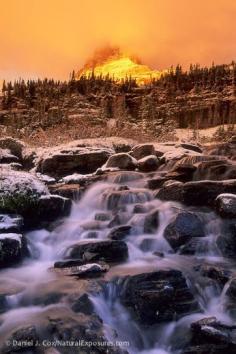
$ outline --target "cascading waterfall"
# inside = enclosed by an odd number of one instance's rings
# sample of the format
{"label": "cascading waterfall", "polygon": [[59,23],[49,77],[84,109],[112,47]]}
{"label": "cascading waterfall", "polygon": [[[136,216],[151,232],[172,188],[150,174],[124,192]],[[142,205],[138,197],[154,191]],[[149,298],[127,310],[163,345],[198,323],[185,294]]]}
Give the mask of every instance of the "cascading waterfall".
{"label": "cascading waterfall", "polygon": [[[107,282],[99,294],[89,296],[97,313],[103,321],[105,327],[108,340],[114,340],[114,333],[111,328],[115,330],[119,339],[129,341],[131,345],[128,349],[130,353],[151,354],[163,354],[181,351],[175,346],[177,339],[187,337],[191,322],[209,316],[216,316],[225,323],[232,324],[233,320],[225,311],[225,293],[228,283],[224,286],[223,290],[212,284],[204,284],[197,277],[192,269],[204,261],[214,264],[226,262],[221,256],[215,242],[218,235],[220,221],[213,213],[202,211],[206,227],[206,236],[201,240],[194,255],[186,255],[174,253],[163,235],[164,230],[176,212],[184,207],[176,203],[168,202],[162,202],[153,198],[152,192],[144,188],[145,182],[143,174],[125,174],[120,177],[103,183],[99,182],[92,186],[81,199],[74,204],[71,214],[52,231],[42,229],[29,232],[27,236],[31,256],[20,266],[0,271],[0,282],[4,283],[10,279],[16,289],[6,296],[7,310],[1,317],[0,332],[5,332],[9,328],[13,328],[27,317],[42,312],[43,306],[34,305],[34,301],[29,297],[34,293],[33,289],[41,284],[49,283],[55,280],[56,276],[53,271],[49,271],[53,266],[54,262],[62,259],[65,255],[65,250],[76,242],[91,241],[91,237],[102,240],[106,240],[109,230],[109,224],[115,216],[117,206],[125,214],[122,221],[132,226],[132,232],[125,238],[129,251],[129,258],[125,263],[112,267],[106,276]],[[177,320],[147,328],[143,328],[134,320],[131,312],[121,304],[119,297],[119,285],[112,279],[114,277],[170,268],[180,270],[185,274],[191,289],[197,298],[201,308],[200,312],[185,316]],[[144,223],[146,214],[156,208],[159,212],[159,226],[154,233],[144,233]],[[134,204],[141,204],[146,209],[147,213],[133,213]],[[108,220],[95,220],[95,215],[100,212],[108,213]],[[117,194],[117,190],[123,192]],[[28,303],[24,300],[28,298]]]}

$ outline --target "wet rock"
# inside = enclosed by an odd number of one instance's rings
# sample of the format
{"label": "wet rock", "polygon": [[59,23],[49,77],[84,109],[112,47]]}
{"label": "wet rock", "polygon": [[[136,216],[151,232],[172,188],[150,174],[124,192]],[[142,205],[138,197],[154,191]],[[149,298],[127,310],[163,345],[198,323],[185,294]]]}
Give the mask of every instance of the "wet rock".
{"label": "wet rock", "polygon": [[192,238],[188,241],[182,245],[177,249],[179,254],[188,255],[193,255],[197,252],[198,254],[202,252],[204,253],[207,245],[203,242],[204,237],[195,237],[193,238]]}
{"label": "wet rock", "polygon": [[25,209],[21,210],[21,213],[24,217],[24,224],[27,229],[37,226],[38,227],[43,227],[56,220],[56,219],[68,216],[70,212],[72,204],[71,200],[57,195],[52,195],[48,194],[40,197],[35,201],[31,204],[26,205]]}
{"label": "wet rock", "polygon": [[236,218],[236,194],[235,194],[223,193],[225,194],[220,194],[216,199],[216,209],[220,216],[225,217],[232,218]]}
{"label": "wet rock", "polygon": [[[104,332],[102,322],[97,315],[86,315],[80,312],[76,314],[72,313],[65,309],[63,314],[62,310],[58,313],[52,313],[51,316],[48,310],[48,326],[44,329],[49,333],[49,337],[54,339],[58,339],[62,341],[83,341],[88,342],[93,344],[89,347],[85,345],[80,346],[79,349],[82,352],[86,354],[94,353],[95,354],[103,354],[105,349],[98,344],[102,342],[107,342]],[[109,354],[127,354],[127,352],[122,350],[118,346],[114,347],[109,347]],[[75,353],[79,346],[70,346],[70,353]]]}
{"label": "wet rock", "polygon": [[145,216],[144,223],[144,233],[152,233],[156,231],[159,225],[159,211],[158,209],[154,209]]}
{"label": "wet rock", "polygon": [[137,161],[130,155],[126,153],[120,153],[110,156],[106,164],[106,168],[117,168],[127,170],[133,170],[135,169],[137,165]]}
{"label": "wet rock", "polygon": [[134,171],[117,171],[119,172],[112,173],[112,174],[108,176],[108,181],[111,181],[112,183],[119,184],[123,184],[129,182],[135,181],[144,178],[144,174]]}
{"label": "wet rock", "polygon": [[133,276],[129,276],[123,279],[123,288],[121,292],[121,302],[126,306],[132,309],[138,321],[146,325],[150,325],[161,322],[170,321],[177,319],[199,309],[198,305],[188,287],[185,279],[180,271],[174,270],[170,270],[166,271],[162,270],[157,272],[140,274]]}
{"label": "wet rock", "polygon": [[232,273],[230,270],[226,269],[219,265],[203,264],[202,266],[201,264],[199,271],[200,271],[200,275],[204,277],[207,277],[214,280],[222,289],[227,282],[228,282],[232,275]]}
{"label": "wet rock", "polygon": [[132,228],[130,225],[121,225],[123,226],[114,227],[109,233],[107,237],[110,239],[115,240],[121,240],[130,235]]}
{"label": "wet rock", "polygon": [[232,278],[229,283],[225,294],[227,300],[225,304],[225,308],[229,311],[232,316],[235,317],[236,313],[236,278]]}
{"label": "wet rock", "polygon": [[2,353],[9,353],[9,354],[17,352],[27,352],[27,350],[33,350],[34,354],[35,352],[36,345],[39,340],[39,336],[37,333],[36,327],[33,325],[27,325],[29,326],[22,327],[13,332],[11,335],[7,340],[8,344],[3,346],[2,351]]}
{"label": "wet rock", "polygon": [[106,162],[108,158],[112,153],[110,149],[99,149],[93,148],[77,147],[79,148],[63,149],[58,151],[52,152],[47,156],[41,158],[37,165],[36,170],[38,172],[49,175],[54,177],[59,178],[78,172],[82,174],[88,174],[94,172]]}
{"label": "wet rock", "polygon": [[208,318],[204,318],[198,321],[191,324],[191,330],[192,336],[191,343],[189,347],[182,352],[185,354],[199,354],[203,353],[222,354],[227,353],[231,354],[235,353],[236,349],[236,326],[231,326],[224,324],[220,322],[214,317],[210,317]]}
{"label": "wet rock", "polygon": [[[98,316],[94,315],[87,315],[81,312],[76,313],[65,306],[57,305],[52,305],[48,308],[31,314],[30,319],[25,320],[26,324],[14,332],[14,330],[5,336],[5,341],[13,341],[14,337],[18,339],[18,342],[22,342],[25,338],[33,341],[37,340],[43,346],[43,340],[47,340],[54,343],[53,349],[59,352],[62,352],[62,347],[58,342],[65,343],[63,347],[63,352],[70,354],[74,353],[95,354],[104,354],[104,346],[99,345],[108,341],[106,337],[102,322]],[[117,346],[111,347],[109,345],[109,354],[128,354]],[[37,353],[36,348],[29,347],[24,351],[27,353]],[[9,351],[4,351],[1,346],[1,353],[14,353],[12,346]],[[36,336],[34,331],[29,330],[30,327],[36,327]],[[19,348],[19,352],[23,352],[22,348]],[[4,345],[4,349],[6,350],[9,348]],[[86,343],[92,343],[88,346]],[[31,325],[36,322],[35,326]]]}
{"label": "wet rock", "polygon": [[164,236],[170,245],[175,251],[179,249],[179,247],[185,244],[192,238],[205,236],[204,225],[203,221],[195,213],[183,211],[185,212],[180,212],[173,217],[173,219],[169,225],[165,228],[164,232]]}
{"label": "wet rock", "polygon": [[208,150],[208,153],[211,155],[216,155],[226,157],[232,160],[235,160],[236,154],[236,144],[231,142],[228,142],[220,144],[219,142],[216,146],[210,146]]}
{"label": "wet rock", "polygon": [[70,259],[68,260],[58,261],[54,263],[54,268],[62,268],[75,267],[79,266],[84,265],[86,261],[84,261],[81,259]]}
{"label": "wet rock", "polygon": [[152,189],[153,190],[160,188],[166,180],[166,178],[161,176],[159,177],[153,178],[148,180],[147,182],[148,188]]}
{"label": "wet rock", "polygon": [[94,311],[94,307],[93,304],[89,298],[88,294],[85,293],[75,300],[74,300],[72,305],[71,308],[74,312],[81,312],[87,315],[91,315]]}
{"label": "wet rock", "polygon": [[83,193],[84,189],[78,184],[53,184],[48,187],[50,192],[53,194],[60,195],[58,196],[64,197],[70,199],[74,201],[78,201],[81,197]]}
{"label": "wet rock", "polygon": [[185,149],[201,153],[203,152],[201,148],[197,145],[188,143],[180,143],[179,146]]}
{"label": "wet rock", "polygon": [[104,261],[108,263],[112,263],[121,262],[125,261],[128,257],[128,248],[125,242],[121,241],[113,241],[108,240],[104,241],[97,241],[89,242],[78,244],[72,245],[74,246],[69,247],[66,253],[67,258],[78,259],[89,262],[100,261]]}
{"label": "wet rock", "polygon": [[193,178],[194,172],[196,171],[196,167],[192,165],[188,164],[180,164],[182,165],[178,165],[171,170],[171,171],[166,174],[165,178],[168,179],[177,180],[181,182],[187,182],[192,180]]}
{"label": "wet rock", "polygon": [[195,177],[196,180],[206,180],[204,179],[213,180],[220,180],[235,179],[236,177],[236,166],[232,164],[229,160],[223,159],[214,159],[216,160],[202,161],[196,164],[197,170]]}
{"label": "wet rock", "polygon": [[144,203],[151,200],[153,197],[153,195],[151,191],[144,189],[133,189],[131,190],[116,190],[105,192],[103,195],[103,199],[106,203],[108,210],[116,209],[120,207],[124,206],[128,204]]}
{"label": "wet rock", "polygon": [[152,250],[155,243],[155,240],[152,238],[146,238],[144,239],[143,239],[139,246],[142,251],[146,252]]}
{"label": "wet rock", "polygon": [[18,215],[14,215],[0,214],[0,234],[7,233],[18,233],[20,232],[23,225],[23,219],[22,217]]}
{"label": "wet rock", "polygon": [[148,208],[142,204],[136,204],[133,209],[133,213],[138,214],[142,214],[148,212]]}
{"label": "wet rock", "polygon": [[24,257],[28,255],[27,247],[26,245],[26,241],[23,236],[24,235],[12,233],[6,233],[4,234],[0,234],[0,268],[4,268],[9,266],[14,265],[23,260]]}
{"label": "wet rock", "polygon": [[236,220],[232,220],[228,219],[230,220],[225,220],[223,224],[221,226],[220,235],[217,239],[216,242],[218,247],[220,251],[225,257],[230,258],[234,258],[236,255]]}
{"label": "wet rock", "polygon": [[218,181],[203,181],[187,182],[181,185],[172,185],[166,186],[162,188],[156,193],[155,197],[162,200],[171,200],[181,202],[187,205],[204,206],[214,206],[216,197],[223,193],[236,193],[236,179],[232,180]]}
{"label": "wet rock", "polygon": [[141,158],[143,159],[138,160],[138,162],[137,166],[140,171],[145,172],[149,172],[157,170],[160,165],[160,163],[158,159],[155,155],[148,155],[148,156]]}
{"label": "wet rock", "polygon": [[85,234],[85,238],[94,239],[98,238],[98,232],[94,231],[89,231]]}
{"label": "wet rock", "polygon": [[153,144],[139,144],[141,145],[136,145],[132,150],[131,152],[132,156],[138,160],[139,160],[149,155],[156,155],[155,153],[155,149]]}
{"label": "wet rock", "polygon": [[62,267],[54,267],[57,272],[64,275],[71,276],[75,276],[81,278],[93,278],[98,277],[104,273],[105,272],[109,270],[109,266],[105,264],[91,263],[90,263],[78,266]]}
{"label": "wet rock", "polygon": [[109,213],[101,212],[97,213],[95,215],[95,220],[100,221],[109,221],[111,217]]}
{"label": "wet rock", "polygon": [[89,220],[91,221],[87,221],[81,224],[81,227],[85,230],[97,230],[105,228],[105,226],[103,222],[96,220]]}

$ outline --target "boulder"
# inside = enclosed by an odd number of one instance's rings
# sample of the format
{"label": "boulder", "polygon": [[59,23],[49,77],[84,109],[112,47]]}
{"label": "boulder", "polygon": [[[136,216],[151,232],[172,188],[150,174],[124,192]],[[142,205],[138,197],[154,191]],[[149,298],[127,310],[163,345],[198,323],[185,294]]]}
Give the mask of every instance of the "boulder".
{"label": "boulder", "polygon": [[227,325],[217,321],[216,317],[207,317],[209,318],[204,318],[191,324],[191,333],[192,337],[189,346],[182,352],[185,354],[200,354],[207,353],[218,354],[222,354],[226,353],[228,354],[232,354],[236,352],[236,326]]}
{"label": "boulder", "polygon": [[[58,305],[52,305],[34,313],[24,319],[24,325],[18,326],[17,330],[12,329],[10,325],[4,333],[4,341],[0,345],[0,351],[4,354],[13,354],[14,352],[25,353],[44,353],[49,352],[57,353],[61,352],[70,354],[71,353],[100,354],[104,353],[104,346],[101,346],[101,343],[107,343],[106,332],[103,326],[102,320],[95,314],[87,314],[80,312],[74,313],[69,307]],[[121,349],[118,345],[109,346],[109,354],[128,354],[127,351]],[[20,347],[20,344],[26,342],[25,348]],[[45,348],[45,339],[48,344],[49,348]],[[38,350],[37,342],[43,349]],[[53,349],[49,342],[53,343]],[[113,333],[110,329],[109,333]],[[15,343],[19,343],[14,347]],[[61,346],[59,342],[63,343]],[[64,349],[62,351],[62,345]]]}
{"label": "boulder", "polygon": [[137,320],[143,324],[147,325],[151,325],[162,322],[175,320],[192,312],[199,310],[198,305],[188,287],[185,279],[181,272],[176,270],[161,270],[156,272],[140,274],[123,278],[121,294],[121,301],[123,305],[131,309],[134,313]]}
{"label": "boulder", "polygon": [[74,312],[78,312],[83,313],[87,315],[89,315],[93,314],[94,310],[94,307],[92,302],[89,298],[88,294],[84,293],[84,294],[80,296],[76,299],[74,300],[72,305],[71,308]]}
{"label": "boulder", "polygon": [[109,233],[107,237],[110,239],[115,240],[121,240],[128,236],[130,234],[132,227],[129,225],[122,225],[120,226],[114,227]]}
{"label": "boulder", "polygon": [[235,220],[225,219],[223,224],[221,226],[220,230],[220,234],[217,239],[216,242],[219,249],[223,256],[234,259],[236,255],[236,222]]}
{"label": "boulder", "polygon": [[208,149],[208,153],[211,155],[216,155],[226,157],[232,160],[235,160],[236,158],[236,144],[231,142],[227,142],[223,143],[219,143],[215,146],[210,146]]}
{"label": "boulder", "polygon": [[96,219],[94,220],[101,221],[109,221],[111,219],[111,215],[108,213],[103,212],[99,212],[97,213],[96,213],[94,218]]}
{"label": "boulder", "polygon": [[0,212],[9,213],[18,213],[21,215],[25,215],[30,209],[34,208],[38,201],[41,196],[49,194],[47,187],[36,177],[30,173],[18,171],[14,171],[9,169],[4,169],[0,171],[0,182],[1,186],[0,193]]}
{"label": "boulder", "polygon": [[180,143],[179,146],[185,149],[201,153],[203,152],[201,148],[197,145],[188,143]]}
{"label": "boulder", "polygon": [[166,180],[176,180],[182,182],[187,182],[192,180],[193,178],[194,172],[196,171],[196,167],[194,165],[188,164],[180,164],[178,165],[177,165],[166,174],[165,177]]}
{"label": "boulder", "polygon": [[170,200],[177,201],[183,203],[187,205],[204,206],[214,206],[216,197],[223,193],[236,193],[236,179],[233,180],[215,181],[204,180],[206,181],[185,182],[185,184],[171,185],[163,187],[156,193],[155,197],[162,200]]}
{"label": "boulder", "polygon": [[152,233],[156,231],[159,225],[159,211],[158,209],[154,209],[145,216],[144,223],[144,233]]}
{"label": "boulder", "polygon": [[144,203],[148,201],[152,200],[153,196],[152,192],[146,189],[134,189],[130,190],[128,189],[124,189],[122,190],[110,190],[105,192],[102,197],[108,210],[111,210],[118,209],[129,204]]}
{"label": "boulder", "polygon": [[232,275],[232,273],[230,270],[226,269],[219,265],[205,264],[204,264],[200,266],[198,270],[199,270],[201,276],[206,277],[213,280],[223,289],[224,285],[228,282]]}
{"label": "boulder", "polygon": [[21,160],[22,158],[22,152],[25,146],[24,143],[11,137],[0,138],[0,148],[3,149],[8,149],[12,155],[16,156],[17,157]]}
{"label": "boulder", "polygon": [[54,220],[59,217],[67,216],[69,214],[71,206],[71,200],[57,195],[51,195],[45,185],[34,175],[26,172],[7,170],[2,170],[0,176],[1,189],[0,192],[0,212],[5,213],[15,213],[23,215],[26,227],[35,225],[39,226],[39,223],[44,221],[49,222]]}
{"label": "boulder", "polygon": [[195,174],[195,180],[220,180],[235,179],[236,177],[236,166],[228,160],[227,160],[223,158],[222,159],[218,159],[205,161],[202,161],[194,165],[197,167],[197,171]]}
{"label": "boulder", "polygon": [[[39,199],[37,206],[37,213],[33,212],[32,219],[33,217],[36,219],[49,222],[61,217],[65,217],[69,215],[71,210],[72,203],[70,199],[57,195],[53,195],[49,195],[41,196]],[[34,221],[37,222],[37,220]]]}
{"label": "boulder", "polygon": [[48,188],[51,193],[55,195],[58,195],[62,197],[70,199],[74,201],[78,201],[83,193],[84,189],[78,184],[62,184],[58,183],[58,184],[49,185]]}
{"label": "boulder", "polygon": [[28,255],[27,244],[26,246],[26,241],[22,234],[10,233],[6,233],[4,234],[0,234],[0,268],[4,268],[18,263],[23,260],[24,257]]}
{"label": "boulder", "polygon": [[106,240],[104,241],[97,241],[75,244],[69,247],[66,252],[65,257],[71,259],[77,259],[88,262],[103,261],[108,263],[112,263],[123,262],[127,260],[128,256],[128,248],[125,242],[121,241],[116,241]]}
{"label": "boulder", "polygon": [[38,162],[36,167],[36,171],[57,178],[59,178],[70,175],[77,172],[81,174],[88,174],[96,171],[98,168],[103,166],[112,152],[110,149],[83,148],[79,148],[63,149],[52,153],[42,157]]}
{"label": "boulder", "polygon": [[216,210],[220,216],[228,218],[236,218],[236,194],[225,193],[218,195],[218,197],[216,199]]}
{"label": "boulder", "polygon": [[134,204],[133,213],[136,214],[142,214],[148,212],[149,208],[142,204],[136,204],[135,206]]}
{"label": "boulder", "polygon": [[141,145],[137,145],[132,149],[131,153],[134,158],[138,160],[143,158],[149,155],[155,155],[155,148],[153,144],[139,144]]}
{"label": "boulder", "polygon": [[164,232],[164,236],[170,245],[175,251],[179,249],[182,245],[187,243],[192,237],[196,238],[205,236],[204,226],[203,222],[198,215],[192,212],[183,211],[174,216],[170,224],[165,228]]}
{"label": "boulder", "polygon": [[104,273],[104,272],[108,271],[109,267],[108,265],[95,263],[90,263],[78,266],[62,267],[54,267],[57,272],[69,276],[75,276],[81,278],[93,278],[98,277]]}
{"label": "boulder", "polygon": [[14,156],[10,151],[11,150],[5,149],[1,149],[0,147],[0,162],[1,164],[5,164],[18,163],[19,161],[18,157]]}
{"label": "boulder", "polygon": [[155,155],[148,155],[148,156],[141,158],[143,159],[138,160],[137,166],[140,171],[145,172],[149,172],[157,170],[160,165],[160,163],[158,159]]}
{"label": "boulder", "polygon": [[166,178],[162,176],[157,176],[159,177],[155,177],[147,180],[147,184],[148,188],[154,190],[159,188],[162,187],[162,186],[167,179]]}
{"label": "boulder", "polygon": [[2,348],[1,352],[5,354],[18,353],[22,352],[30,353],[35,352],[35,349],[39,340],[39,336],[37,332],[36,327],[33,325],[26,325],[16,330],[8,337],[7,342]]}
{"label": "boulder", "polygon": [[110,156],[105,166],[107,168],[117,168],[127,170],[133,170],[135,169],[137,165],[137,161],[132,156],[127,153],[120,153]]}

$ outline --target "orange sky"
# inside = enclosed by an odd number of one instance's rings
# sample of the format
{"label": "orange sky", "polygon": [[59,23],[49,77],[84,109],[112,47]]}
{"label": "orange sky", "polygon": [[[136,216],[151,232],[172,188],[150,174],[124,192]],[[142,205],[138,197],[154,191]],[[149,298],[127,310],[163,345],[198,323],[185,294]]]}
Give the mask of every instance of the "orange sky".
{"label": "orange sky", "polygon": [[186,64],[199,62],[203,64],[210,64],[213,60],[217,63],[228,62],[236,58],[236,47],[235,43],[236,29],[236,0],[231,0],[0,0],[0,78],[32,77],[45,76],[65,79],[73,68],[79,69],[95,49],[108,43],[118,45],[132,52],[156,69],[162,69],[178,63]]}

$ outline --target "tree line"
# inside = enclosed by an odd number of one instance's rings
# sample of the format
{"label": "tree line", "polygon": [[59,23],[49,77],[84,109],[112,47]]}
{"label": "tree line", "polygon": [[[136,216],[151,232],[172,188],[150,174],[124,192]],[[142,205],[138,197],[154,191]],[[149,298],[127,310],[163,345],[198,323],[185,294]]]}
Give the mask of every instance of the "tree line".
{"label": "tree line", "polygon": [[[137,90],[138,86],[135,79],[131,77],[127,77],[120,82],[118,82],[112,77],[108,75],[104,76],[95,76],[93,71],[89,77],[82,76],[78,79],[73,70],[68,81],[60,81],[52,79],[25,80],[21,79],[11,82],[4,81],[2,87],[2,99],[1,101],[2,109],[8,109],[12,107],[17,99],[22,99],[28,107],[34,107],[36,103],[40,100],[52,101],[57,102],[63,99],[66,95],[70,95],[77,93],[82,95],[99,94],[120,94],[131,93]],[[233,61],[231,64],[215,65],[214,63],[209,67],[202,67],[198,64],[194,65],[191,64],[188,70],[185,70],[179,65],[172,67],[158,79],[153,79],[142,88],[148,92],[153,88],[161,89],[171,96],[189,92],[194,89],[197,92],[206,89],[215,90],[220,92],[227,86],[232,85],[236,94],[236,65]]]}

